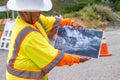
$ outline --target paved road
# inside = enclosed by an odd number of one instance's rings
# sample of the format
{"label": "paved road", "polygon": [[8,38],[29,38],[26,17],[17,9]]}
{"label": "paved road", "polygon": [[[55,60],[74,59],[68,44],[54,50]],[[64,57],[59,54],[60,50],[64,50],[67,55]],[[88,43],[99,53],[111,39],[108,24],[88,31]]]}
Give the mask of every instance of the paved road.
{"label": "paved road", "polygon": [[5,74],[6,64],[6,60],[8,51],[2,50],[0,50],[0,80],[5,80]]}
{"label": "paved road", "polygon": [[[109,51],[109,52],[113,54],[113,56],[105,57],[101,57],[98,59],[92,59],[84,63],[78,64],[76,64],[70,67],[68,66],[60,67],[56,67],[50,72],[49,76],[49,80],[120,80],[120,29],[114,29],[116,30],[111,30],[104,32],[106,33],[105,37],[106,36],[107,43]],[[1,50],[0,51],[0,80],[5,80],[5,64],[7,55],[7,51]]]}

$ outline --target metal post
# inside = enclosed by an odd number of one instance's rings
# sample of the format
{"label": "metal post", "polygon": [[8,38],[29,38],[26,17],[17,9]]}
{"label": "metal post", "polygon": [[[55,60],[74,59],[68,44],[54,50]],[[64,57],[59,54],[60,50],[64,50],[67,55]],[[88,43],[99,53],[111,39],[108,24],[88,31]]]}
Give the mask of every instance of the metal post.
{"label": "metal post", "polygon": [[14,15],[14,11],[12,11],[12,18],[14,19],[15,18]]}

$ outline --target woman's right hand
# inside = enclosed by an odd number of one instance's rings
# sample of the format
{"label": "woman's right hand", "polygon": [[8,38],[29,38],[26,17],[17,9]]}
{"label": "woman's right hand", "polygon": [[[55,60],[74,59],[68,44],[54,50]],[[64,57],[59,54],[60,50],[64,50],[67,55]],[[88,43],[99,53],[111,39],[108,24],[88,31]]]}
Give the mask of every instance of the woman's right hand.
{"label": "woman's right hand", "polygon": [[84,62],[90,60],[91,58],[89,57],[85,57],[81,56],[80,58],[80,62]]}

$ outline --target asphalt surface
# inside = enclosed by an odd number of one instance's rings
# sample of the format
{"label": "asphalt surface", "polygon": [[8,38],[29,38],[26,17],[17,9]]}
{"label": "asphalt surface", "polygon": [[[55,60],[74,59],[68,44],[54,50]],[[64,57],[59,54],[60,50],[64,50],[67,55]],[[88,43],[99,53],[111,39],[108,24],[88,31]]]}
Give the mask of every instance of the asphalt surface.
{"label": "asphalt surface", "polygon": [[[50,70],[49,76],[49,80],[120,80],[120,29],[115,29],[113,30],[105,31],[105,34],[108,47],[109,52],[113,55],[112,56],[102,57],[101,57],[98,59],[92,59],[86,62],[79,64],[75,64],[72,66],[71,67],[67,66],[59,67],[55,67],[51,72]],[[5,80],[5,76],[6,60],[8,52],[9,51],[4,50],[0,50],[0,80]]]}

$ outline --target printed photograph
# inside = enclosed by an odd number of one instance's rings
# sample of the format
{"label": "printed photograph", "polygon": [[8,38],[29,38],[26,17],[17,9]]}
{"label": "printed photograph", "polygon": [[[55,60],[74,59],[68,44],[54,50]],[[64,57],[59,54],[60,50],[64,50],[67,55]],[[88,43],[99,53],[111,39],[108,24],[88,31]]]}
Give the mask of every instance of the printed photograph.
{"label": "printed photograph", "polygon": [[59,27],[58,33],[56,38],[54,47],[61,50],[65,50],[63,51],[67,53],[83,56],[86,56],[94,58],[98,58],[99,56],[100,48],[102,40],[103,35],[103,31],[99,30],[85,29],[79,28],[77,32],[72,26],[62,26],[64,27]]}

